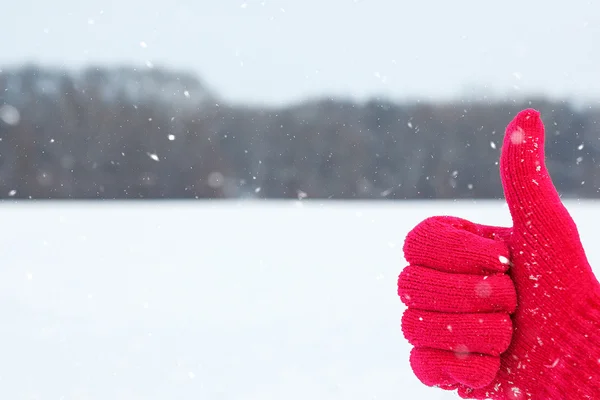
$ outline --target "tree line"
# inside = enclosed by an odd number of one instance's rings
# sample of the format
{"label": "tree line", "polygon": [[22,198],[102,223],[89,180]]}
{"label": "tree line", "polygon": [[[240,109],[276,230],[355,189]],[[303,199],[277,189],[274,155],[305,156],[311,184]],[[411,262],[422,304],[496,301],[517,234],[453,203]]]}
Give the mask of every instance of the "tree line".
{"label": "tree line", "polygon": [[0,198],[41,199],[105,199],[266,198],[366,199],[399,199],[502,198],[497,162],[506,124],[523,108],[534,107],[541,111],[546,126],[548,167],[563,197],[600,198],[600,124],[600,108],[541,98],[515,101],[490,100],[483,97],[440,102],[408,101],[401,103],[375,98],[365,102],[322,98],[280,107],[241,106],[225,103],[193,74],[163,69],[91,68],[75,71],[29,65],[0,71]]}

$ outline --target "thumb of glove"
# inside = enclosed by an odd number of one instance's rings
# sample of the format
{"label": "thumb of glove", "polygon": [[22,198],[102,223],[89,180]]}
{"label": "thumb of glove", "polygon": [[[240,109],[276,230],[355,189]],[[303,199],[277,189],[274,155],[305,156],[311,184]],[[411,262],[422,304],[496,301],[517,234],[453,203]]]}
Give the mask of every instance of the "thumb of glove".
{"label": "thumb of glove", "polygon": [[553,244],[559,241],[565,245],[569,245],[583,255],[583,251],[575,223],[562,203],[546,167],[544,156],[544,126],[538,111],[531,109],[527,109],[520,112],[510,123],[507,127],[500,160],[500,171],[505,196],[513,221],[513,227],[516,233],[524,235],[530,233],[538,241],[545,239]]}

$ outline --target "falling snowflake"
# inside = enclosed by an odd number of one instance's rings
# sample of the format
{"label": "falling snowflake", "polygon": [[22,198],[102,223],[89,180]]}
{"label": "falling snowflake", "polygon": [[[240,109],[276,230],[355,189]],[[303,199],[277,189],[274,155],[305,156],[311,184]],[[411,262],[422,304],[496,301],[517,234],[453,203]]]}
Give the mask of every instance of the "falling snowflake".
{"label": "falling snowflake", "polygon": [[159,162],[157,161],[161,161],[160,160],[157,154],[153,153],[149,153],[148,151],[147,155],[153,160]]}
{"label": "falling snowflake", "polygon": [[18,109],[11,105],[7,104],[0,106],[0,120],[8,125],[14,126],[20,123],[21,117],[20,113]]}

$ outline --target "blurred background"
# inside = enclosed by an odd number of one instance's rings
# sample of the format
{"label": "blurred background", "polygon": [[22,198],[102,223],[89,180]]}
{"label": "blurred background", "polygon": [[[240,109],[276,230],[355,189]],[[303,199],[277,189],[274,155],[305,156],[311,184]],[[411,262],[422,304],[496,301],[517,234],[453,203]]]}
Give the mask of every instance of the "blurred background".
{"label": "blurred background", "polygon": [[51,2],[3,2],[0,35],[0,197],[26,199],[172,199],[229,198],[408,199],[501,198],[497,161],[505,126],[521,108],[540,108],[548,133],[547,153],[549,168],[560,191],[567,197],[594,198],[599,197],[600,117],[600,4],[579,0],[566,3],[509,0],[493,4],[476,1],[304,0],[264,0],[92,1],[58,0]]}

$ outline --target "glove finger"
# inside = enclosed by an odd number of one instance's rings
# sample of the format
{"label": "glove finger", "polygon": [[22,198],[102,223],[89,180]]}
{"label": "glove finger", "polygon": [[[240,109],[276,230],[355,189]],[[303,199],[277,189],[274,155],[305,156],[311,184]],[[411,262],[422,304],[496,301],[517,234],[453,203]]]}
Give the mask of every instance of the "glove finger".
{"label": "glove finger", "polygon": [[417,347],[425,347],[462,353],[479,353],[496,356],[506,351],[510,344],[513,331],[511,319],[507,313],[485,313],[451,314],[419,310],[408,308],[404,313],[402,319],[402,330],[406,339],[413,345]]}
{"label": "glove finger", "polygon": [[[515,249],[515,258],[522,254],[528,242],[539,249],[546,248],[555,250],[555,255],[568,255],[567,265],[573,266],[577,273],[591,274],[590,270],[580,266],[589,264],[576,225],[568,210],[562,202],[545,164],[545,129],[538,110],[526,109],[517,114],[507,126],[500,161],[500,169],[505,197],[512,217],[514,234],[509,242],[520,249]],[[515,272],[522,278],[529,276],[533,272],[522,267],[524,263],[529,261],[527,256],[523,261],[516,263],[520,266]],[[537,250],[530,248],[525,253],[533,254]],[[559,267],[562,261],[560,257],[554,264]],[[553,272],[546,269],[543,273]]]}
{"label": "glove finger", "polygon": [[464,385],[470,388],[481,388],[490,384],[494,379],[500,367],[500,357],[473,353],[466,354],[429,348],[421,348],[415,347],[411,352],[410,359],[410,363],[414,373],[421,382],[428,386],[437,386],[447,389],[452,390],[456,388],[460,385]]}
{"label": "glove finger", "polygon": [[398,280],[398,294],[405,305],[414,309],[426,310],[449,313],[468,313],[501,312],[513,313],[516,307],[517,298],[514,284],[507,274],[496,274],[487,276],[445,273],[428,268],[417,266],[408,266],[401,273]]}
{"label": "glove finger", "polygon": [[488,274],[502,272],[506,272],[509,267],[509,251],[503,241],[483,236],[483,231],[480,226],[469,221],[455,217],[438,216],[428,218],[417,225],[407,236],[403,248],[406,261],[412,265],[418,265],[446,272],[468,274]]}
{"label": "glove finger", "polygon": [[517,114],[507,126],[500,161],[500,168],[505,197],[511,213],[515,229],[519,231],[534,229],[539,232],[542,238],[553,237],[569,241],[574,230],[574,223],[569,213],[564,206],[548,172],[545,162],[545,129],[538,110],[526,109]]}

